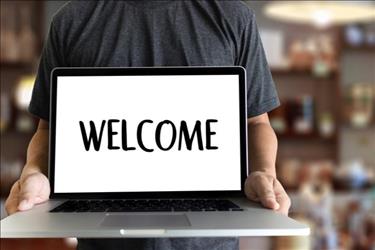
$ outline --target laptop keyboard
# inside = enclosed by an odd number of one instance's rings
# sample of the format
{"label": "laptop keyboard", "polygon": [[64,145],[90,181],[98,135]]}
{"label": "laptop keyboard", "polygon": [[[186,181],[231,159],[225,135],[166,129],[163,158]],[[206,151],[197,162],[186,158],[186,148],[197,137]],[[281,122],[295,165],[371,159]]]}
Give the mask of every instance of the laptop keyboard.
{"label": "laptop keyboard", "polygon": [[155,199],[145,200],[147,199],[133,200],[125,199],[127,200],[69,200],[57,207],[51,210],[50,212],[172,212],[195,211],[243,211],[240,207],[228,200],[216,199],[175,199],[171,200],[163,199],[159,200]]}

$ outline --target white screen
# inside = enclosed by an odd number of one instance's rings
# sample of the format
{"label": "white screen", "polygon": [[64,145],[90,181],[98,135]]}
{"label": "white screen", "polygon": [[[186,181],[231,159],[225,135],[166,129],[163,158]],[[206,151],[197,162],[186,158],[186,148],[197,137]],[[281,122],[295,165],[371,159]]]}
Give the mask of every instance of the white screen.
{"label": "white screen", "polygon": [[[58,76],[57,93],[55,155],[55,193],[94,192],[137,192],[241,190],[240,171],[239,85],[237,75],[180,75],[176,76]],[[164,120],[170,120],[176,128],[176,140],[171,150],[162,151],[157,145],[155,136],[156,126]],[[84,125],[84,129],[89,137],[90,129],[89,121],[94,121],[97,134],[99,134],[103,120],[105,121],[99,150],[95,151],[92,142],[86,151],[80,120]],[[191,135],[197,120],[201,122],[201,136],[203,144],[203,151],[198,148],[198,132],[196,133],[190,151],[186,145],[186,137],[180,137],[181,120],[186,121],[188,131]],[[166,148],[171,143],[173,131],[171,123],[161,127],[160,143]],[[154,123],[144,123],[141,132],[142,141],[147,148],[154,149],[154,152],[146,152],[140,148],[137,138],[137,130],[139,123],[146,119],[152,120]],[[108,119],[117,119],[121,122],[112,122],[112,131],[119,133],[112,136],[114,145],[121,149],[108,149]],[[127,151],[122,148],[122,119],[126,120],[127,132],[127,145],[136,149]],[[207,149],[206,122],[210,118],[218,121],[209,123],[210,129],[211,148]],[[179,151],[179,140],[181,140],[181,147]]]}

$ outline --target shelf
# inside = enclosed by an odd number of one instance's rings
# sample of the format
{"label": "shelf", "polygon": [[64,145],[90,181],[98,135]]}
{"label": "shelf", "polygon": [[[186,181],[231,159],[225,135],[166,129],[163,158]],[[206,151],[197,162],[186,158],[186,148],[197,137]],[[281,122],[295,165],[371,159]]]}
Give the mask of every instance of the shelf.
{"label": "shelf", "polygon": [[353,125],[348,121],[344,121],[342,125],[340,126],[344,129],[348,129],[356,131],[367,131],[373,129],[375,129],[375,119],[372,119],[372,120],[367,126],[363,127],[356,127]]}
{"label": "shelf", "polygon": [[[341,201],[347,199],[361,199],[370,198],[372,194],[373,190],[374,189],[368,188],[364,188],[360,189],[349,189],[345,190],[339,189],[340,190],[334,189],[332,189],[332,196],[335,200],[339,200]],[[291,199],[295,201],[301,199],[298,189],[290,189],[286,188],[286,190]]]}
{"label": "shelf", "polygon": [[36,129],[34,129],[30,131],[19,131],[12,129],[8,129],[4,131],[1,131],[1,137],[5,137],[4,138],[9,136],[10,137],[30,137],[34,134]]}
{"label": "shelf", "polygon": [[0,64],[1,68],[26,68],[31,67],[34,65],[30,62],[26,62],[14,61],[0,61]]}
{"label": "shelf", "polygon": [[311,69],[302,69],[282,68],[271,68],[271,72],[273,76],[299,76],[310,77],[316,79],[329,79],[331,78],[338,73],[337,70],[334,70],[330,72],[328,76],[322,77],[314,76]]}
{"label": "shelf", "polygon": [[307,74],[312,75],[311,69],[299,69],[283,68],[271,68],[271,72],[274,74]]}
{"label": "shelf", "polygon": [[347,51],[364,52],[374,53],[375,51],[375,46],[365,45],[360,45],[358,46],[350,45],[347,44],[343,46],[342,49],[344,52]]}
{"label": "shelf", "polygon": [[360,128],[361,127],[353,127],[355,126],[345,124],[345,125],[342,126],[343,129],[352,131],[365,132],[370,131],[375,129],[375,125],[372,125]]}
{"label": "shelf", "polygon": [[329,137],[324,137],[317,133],[301,134],[290,133],[282,134],[276,133],[278,139],[283,140],[292,140],[296,141],[301,140],[318,141],[331,142],[333,143],[337,141],[337,135],[335,134]]}

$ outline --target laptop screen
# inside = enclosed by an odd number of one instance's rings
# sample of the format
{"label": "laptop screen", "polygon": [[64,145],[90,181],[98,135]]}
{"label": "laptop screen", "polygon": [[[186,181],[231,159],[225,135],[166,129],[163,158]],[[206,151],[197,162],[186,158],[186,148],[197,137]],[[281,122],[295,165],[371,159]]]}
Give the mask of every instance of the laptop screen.
{"label": "laptop screen", "polygon": [[57,76],[56,92],[54,153],[54,193],[176,192],[183,191],[241,191],[240,91],[239,76],[235,74],[221,75],[193,75],[139,75]]}

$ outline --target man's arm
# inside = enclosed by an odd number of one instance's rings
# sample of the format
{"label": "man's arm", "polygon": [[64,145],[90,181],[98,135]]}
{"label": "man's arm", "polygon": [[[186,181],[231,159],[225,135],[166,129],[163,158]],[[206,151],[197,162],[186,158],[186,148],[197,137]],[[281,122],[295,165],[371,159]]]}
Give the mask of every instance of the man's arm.
{"label": "man's arm", "polygon": [[31,140],[27,152],[27,156],[26,163],[22,171],[20,178],[12,186],[9,196],[6,201],[5,207],[9,215],[19,210],[26,210],[32,208],[34,204],[41,203],[49,199],[50,189],[49,182],[46,176],[48,165],[48,140],[49,136],[48,121],[40,120],[37,130]]}
{"label": "man's arm", "polygon": [[276,177],[276,172],[275,168],[277,149],[277,139],[273,129],[271,127],[267,113],[254,117],[248,119],[248,145],[249,149],[248,153],[249,157],[249,175],[245,183],[245,193],[250,200],[261,202],[263,206],[276,210],[281,213],[287,215],[290,207],[290,199],[282,186]]}
{"label": "man's arm", "polygon": [[28,147],[26,163],[21,175],[21,178],[36,172],[41,173],[47,175],[48,171],[48,149],[49,127],[48,122],[41,119],[39,122],[37,129],[30,142]]}

